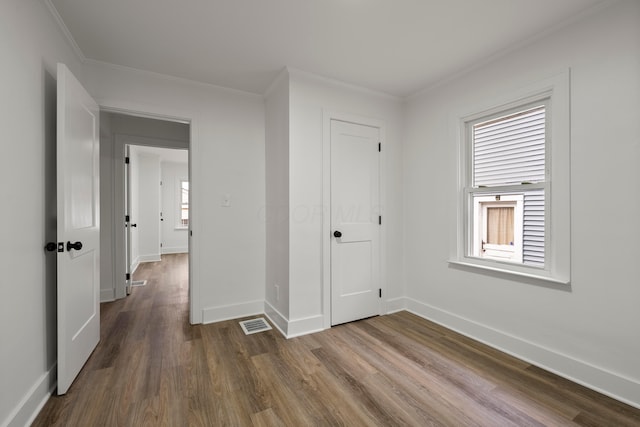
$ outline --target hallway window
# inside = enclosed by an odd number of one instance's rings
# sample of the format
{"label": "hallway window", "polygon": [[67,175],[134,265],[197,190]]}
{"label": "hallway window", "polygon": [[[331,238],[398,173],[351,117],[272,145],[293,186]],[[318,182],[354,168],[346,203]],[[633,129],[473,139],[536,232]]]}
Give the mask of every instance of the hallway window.
{"label": "hallway window", "polygon": [[179,201],[180,199],[179,208],[178,222],[177,227],[180,228],[188,228],[189,224],[189,180],[180,180],[180,187],[179,185],[180,192]]}

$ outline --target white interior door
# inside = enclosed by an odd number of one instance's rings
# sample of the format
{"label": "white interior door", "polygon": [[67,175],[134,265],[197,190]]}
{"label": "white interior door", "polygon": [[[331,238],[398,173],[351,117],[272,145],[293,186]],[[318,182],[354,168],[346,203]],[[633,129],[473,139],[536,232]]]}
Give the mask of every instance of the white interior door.
{"label": "white interior door", "polygon": [[131,249],[132,230],[131,211],[131,191],[130,187],[131,183],[130,152],[130,145],[125,145],[125,162],[124,185],[124,196],[125,218],[124,228],[125,243],[124,247],[125,251],[125,290],[127,296],[131,294],[132,275],[131,266],[132,262]]}
{"label": "white interior door", "polygon": [[380,314],[380,291],[379,247],[380,236],[379,213],[379,128],[333,120],[331,124],[331,293],[331,324],[335,325]]}
{"label": "white interior door", "polygon": [[59,246],[57,259],[58,375],[57,393],[64,395],[99,341],[100,333],[99,294],[99,107],[64,64],[57,64],[57,228]]}

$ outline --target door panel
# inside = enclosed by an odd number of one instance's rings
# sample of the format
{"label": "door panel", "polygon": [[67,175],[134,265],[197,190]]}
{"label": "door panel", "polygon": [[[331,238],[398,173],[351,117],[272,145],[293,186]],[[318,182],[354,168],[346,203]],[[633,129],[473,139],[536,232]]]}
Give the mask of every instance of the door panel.
{"label": "door panel", "polygon": [[[57,215],[58,241],[63,243],[64,249],[58,252],[57,302],[58,306],[58,394],[65,394],[98,342],[100,333],[99,302],[99,180],[99,110],[97,105],[63,63],[58,65],[57,74],[57,199],[58,210]],[[72,247],[66,243],[80,242],[81,246]]]}
{"label": "door panel", "polygon": [[[334,325],[380,314],[379,281],[379,225],[378,221],[379,209],[379,128],[331,120],[331,278],[331,322]],[[340,237],[335,237],[335,232],[341,233]]]}

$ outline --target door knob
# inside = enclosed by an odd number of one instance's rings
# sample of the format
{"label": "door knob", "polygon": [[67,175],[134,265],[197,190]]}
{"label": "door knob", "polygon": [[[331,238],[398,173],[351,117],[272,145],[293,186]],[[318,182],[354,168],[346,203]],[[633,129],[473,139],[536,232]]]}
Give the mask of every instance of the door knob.
{"label": "door knob", "polygon": [[52,252],[57,250],[57,243],[55,242],[48,242],[45,247],[45,250],[49,252]]}
{"label": "door knob", "polygon": [[137,227],[137,224],[131,224],[131,227]]}
{"label": "door knob", "polygon": [[67,251],[71,251],[72,249],[77,250],[81,250],[83,246],[81,242],[80,241],[73,243],[72,244],[69,240],[66,244],[66,247]]}
{"label": "door knob", "polygon": [[333,235],[335,238],[339,238],[342,237],[342,233],[340,231],[336,230],[337,231],[334,231]]}

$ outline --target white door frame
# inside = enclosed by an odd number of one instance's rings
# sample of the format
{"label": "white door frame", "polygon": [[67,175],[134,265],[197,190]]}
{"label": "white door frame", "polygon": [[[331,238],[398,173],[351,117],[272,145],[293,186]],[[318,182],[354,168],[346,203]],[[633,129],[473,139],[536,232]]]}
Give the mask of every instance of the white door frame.
{"label": "white door frame", "polygon": [[114,259],[115,295],[117,299],[122,298],[127,295],[126,291],[125,274],[128,273],[129,268],[123,260],[123,257],[116,255],[124,252],[127,240],[126,235],[130,232],[130,228],[123,227],[126,213],[125,198],[128,192],[125,186],[125,180],[126,168],[124,160],[127,146],[142,146],[175,149],[189,149],[189,147],[184,147],[181,141],[177,141],[166,139],[134,136],[121,134],[116,134],[114,140],[114,150],[113,157],[115,164],[113,180],[114,184],[114,191],[113,206],[114,210],[113,239],[115,251]]}
{"label": "white door frame", "polygon": [[[195,112],[162,107],[136,104],[109,99],[96,98],[101,111],[105,112],[184,123],[190,124],[189,153],[189,170],[190,192],[189,259],[189,316],[191,324],[198,324],[203,322],[199,273],[199,260],[197,255],[200,251],[199,238],[199,216],[197,210],[198,199],[197,194],[200,163],[197,161],[200,157],[196,116]],[[113,217],[114,238],[123,234],[117,232],[116,221],[125,219]],[[115,157],[114,151],[114,161],[122,167],[124,166],[124,158],[121,163]],[[117,258],[114,256],[114,263]]]}
{"label": "white door frame", "polygon": [[385,209],[386,203],[385,166],[385,149],[386,135],[384,121],[378,119],[352,114],[324,110],[323,115],[323,152],[322,156],[323,184],[323,214],[322,237],[322,303],[323,325],[325,329],[331,328],[331,148],[331,121],[336,120],[378,128],[380,133],[380,140],[382,147],[379,172],[380,192],[379,196],[380,204],[380,215],[382,215],[382,222],[380,230],[380,286],[382,290],[381,314],[386,313],[386,264]]}

